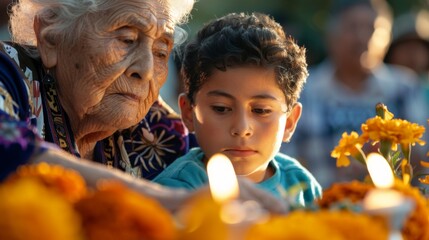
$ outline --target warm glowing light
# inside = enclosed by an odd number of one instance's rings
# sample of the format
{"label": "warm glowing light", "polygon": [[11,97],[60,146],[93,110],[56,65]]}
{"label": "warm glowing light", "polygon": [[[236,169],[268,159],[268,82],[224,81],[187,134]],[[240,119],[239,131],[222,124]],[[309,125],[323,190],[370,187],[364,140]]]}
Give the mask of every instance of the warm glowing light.
{"label": "warm glowing light", "polygon": [[379,188],[388,188],[394,185],[394,176],[391,168],[386,159],[381,155],[377,153],[370,153],[367,158],[366,164],[367,164],[368,171],[375,186]]}
{"label": "warm glowing light", "polygon": [[426,39],[429,38],[429,30],[427,26],[429,25],[429,11],[425,10],[420,10],[417,16],[416,23],[416,30],[419,36]]}
{"label": "warm glowing light", "polygon": [[385,189],[378,189],[376,190],[370,191],[367,195],[364,200],[364,205],[366,210],[373,210],[371,211],[377,210],[393,208],[394,207],[399,206],[404,203],[404,198],[401,193],[395,190]]}
{"label": "warm glowing light", "polygon": [[231,162],[225,155],[221,154],[214,154],[209,160],[207,165],[207,169],[209,181],[210,190],[213,198],[216,202],[220,203],[224,203],[237,198],[239,193],[238,184],[237,178],[233,167]]}

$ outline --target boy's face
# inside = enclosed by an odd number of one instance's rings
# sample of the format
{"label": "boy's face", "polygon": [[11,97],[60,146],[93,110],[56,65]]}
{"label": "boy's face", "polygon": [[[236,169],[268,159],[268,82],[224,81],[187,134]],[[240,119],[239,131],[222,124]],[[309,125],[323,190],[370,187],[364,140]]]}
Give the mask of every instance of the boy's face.
{"label": "boy's face", "polygon": [[180,103],[182,118],[189,130],[195,132],[199,144],[208,160],[214,153],[222,153],[228,156],[234,167],[237,175],[244,175],[256,182],[265,180],[267,167],[269,162],[279,150],[282,142],[290,139],[301,113],[301,105],[297,103],[288,114],[284,95],[275,80],[274,70],[251,67],[241,67],[239,68],[229,69],[225,72],[216,70],[207,80],[195,96],[195,104],[191,105],[186,96],[181,96]]}

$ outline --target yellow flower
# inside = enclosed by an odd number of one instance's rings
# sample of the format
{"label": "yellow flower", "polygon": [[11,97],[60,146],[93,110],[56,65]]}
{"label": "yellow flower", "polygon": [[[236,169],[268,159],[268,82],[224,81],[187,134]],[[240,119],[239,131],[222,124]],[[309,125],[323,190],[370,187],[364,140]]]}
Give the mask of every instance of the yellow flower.
{"label": "yellow flower", "polygon": [[18,179],[14,181],[0,185],[0,239],[9,240],[79,240],[83,239],[80,219],[76,211],[74,211],[73,206],[57,193],[47,188],[38,181],[31,179]]}
{"label": "yellow flower", "polygon": [[424,178],[420,178],[418,179],[420,183],[427,184],[429,185],[429,175],[425,175],[425,177]]}
{"label": "yellow flower", "polygon": [[[292,212],[287,215],[274,215],[266,222],[262,222],[251,226],[245,236],[245,240],[257,240],[261,239],[268,240],[299,239],[302,240],[343,239],[352,240],[365,239],[370,240],[387,239],[388,235],[388,231],[385,222],[369,216],[345,211],[332,211],[323,210],[315,212],[297,211]],[[355,231],[361,229],[364,231]]]}
{"label": "yellow flower", "polygon": [[116,182],[104,182],[94,193],[83,198],[75,204],[75,207],[82,217],[83,224],[86,234],[88,240],[115,240],[119,239],[124,240],[135,240],[142,239],[161,240],[175,239],[176,234],[174,223],[171,215],[155,200],[144,196],[127,188],[121,184]]}
{"label": "yellow flower", "polygon": [[420,165],[426,168],[429,168],[429,162],[421,161],[420,160]]}
{"label": "yellow flower", "polygon": [[52,165],[45,163],[40,163],[33,165],[23,165],[18,168],[16,172],[6,179],[6,182],[12,182],[24,178],[31,178],[41,183],[48,188],[54,190],[68,200],[69,202],[73,203],[75,202],[87,194],[87,190],[85,181],[79,173],[73,170],[65,168],[59,165]]}
{"label": "yellow flower", "polygon": [[178,230],[179,234],[178,240],[198,240],[202,239],[209,240],[219,240],[228,238],[228,227],[222,219],[221,215],[222,209],[222,205],[214,200],[212,196],[209,192],[204,191],[194,196],[176,213],[176,217],[179,228]]}
{"label": "yellow flower", "polygon": [[355,156],[358,154],[360,154],[359,150],[362,146],[364,142],[362,141],[364,141],[357,133],[353,131],[349,136],[347,133],[343,133],[342,137],[339,142],[339,143],[334,149],[331,153],[332,157],[337,159],[337,164],[336,162],[337,167],[348,166],[350,163],[349,157],[351,156]]}
{"label": "yellow flower", "polygon": [[393,188],[399,191],[406,196],[413,199],[415,203],[415,208],[407,219],[403,228],[402,232],[404,239],[411,240],[425,240],[429,239],[429,214],[428,201],[420,192],[418,188],[409,185],[402,182],[403,181],[396,180]]}
{"label": "yellow flower", "polygon": [[315,214],[299,211],[295,211],[285,215],[273,215],[266,222],[262,222],[252,225],[245,234],[244,240],[280,240],[289,239],[312,240],[323,240],[327,239],[334,240],[341,240],[343,239],[339,232],[333,227],[326,226],[320,218],[317,218]]}
{"label": "yellow flower", "polygon": [[410,143],[413,147],[417,143],[421,145],[426,143],[421,139],[425,131],[424,127],[415,123],[411,123],[405,120],[399,119],[392,119],[386,120],[377,116],[367,120],[365,124],[362,124],[362,137],[369,139],[375,142],[382,141],[388,141],[392,143],[392,147],[396,147],[396,144],[409,145]]}
{"label": "yellow flower", "polygon": [[336,183],[332,184],[329,188],[324,189],[322,196],[322,198],[317,200],[317,205],[324,209],[328,209],[334,204],[343,200],[347,200],[353,203],[358,203],[364,198],[368,191],[374,188],[374,185],[361,182],[355,180],[355,181],[340,183]]}
{"label": "yellow flower", "polygon": [[[402,233],[407,240],[424,240],[429,239],[429,211],[427,199],[420,193],[419,189],[404,183],[400,180],[396,178],[393,189],[397,190],[404,195],[413,199],[415,203],[415,208],[407,219],[402,230]],[[318,205],[323,209],[329,209],[334,204],[346,200],[356,203],[361,202],[369,191],[375,187],[371,184],[355,181],[351,181],[353,182],[337,183],[333,184],[330,188],[324,190],[322,199],[318,200]],[[338,224],[339,227],[343,227],[344,221],[340,224]]]}

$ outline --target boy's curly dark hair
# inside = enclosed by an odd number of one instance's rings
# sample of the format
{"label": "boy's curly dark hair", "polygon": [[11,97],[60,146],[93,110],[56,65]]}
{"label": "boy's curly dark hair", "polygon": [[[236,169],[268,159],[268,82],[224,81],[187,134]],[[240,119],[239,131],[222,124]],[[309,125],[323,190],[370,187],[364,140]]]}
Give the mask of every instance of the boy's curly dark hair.
{"label": "boy's curly dark hair", "polygon": [[206,24],[199,32],[195,39],[187,44],[184,52],[181,73],[185,83],[185,89],[189,99],[193,104],[195,94],[201,87],[205,83],[205,79],[210,76],[215,69],[225,71],[229,68],[247,66],[252,66],[264,68],[273,68],[275,71],[278,85],[285,95],[288,111],[296,103],[308,75],[305,53],[305,48],[298,46],[292,38],[286,35],[282,27],[269,16],[261,13],[253,13],[249,15],[242,13],[232,13]]}

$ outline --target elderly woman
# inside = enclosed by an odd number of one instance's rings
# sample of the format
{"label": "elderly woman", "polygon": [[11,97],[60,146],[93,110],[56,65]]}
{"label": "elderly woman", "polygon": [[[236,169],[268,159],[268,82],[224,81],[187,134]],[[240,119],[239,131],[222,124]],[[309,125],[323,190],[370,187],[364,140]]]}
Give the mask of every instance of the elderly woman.
{"label": "elderly woman", "polygon": [[[151,179],[170,162],[187,151],[188,142],[186,132],[180,120],[161,101],[157,102],[159,90],[166,79],[169,54],[174,44],[182,35],[175,25],[183,22],[193,6],[193,0],[118,0],[20,0],[11,10],[11,26],[14,42],[0,43],[0,70],[0,177],[4,178],[21,164],[44,162],[59,164],[79,171],[89,185],[94,185],[100,178],[113,178],[121,180],[132,188],[156,198],[168,208],[174,210],[189,196],[188,192],[162,188],[158,185],[142,180],[137,180],[129,175]],[[275,200],[244,182],[242,190],[249,197],[259,199],[273,209],[281,207]],[[130,174],[125,174],[115,168],[120,169]]]}

